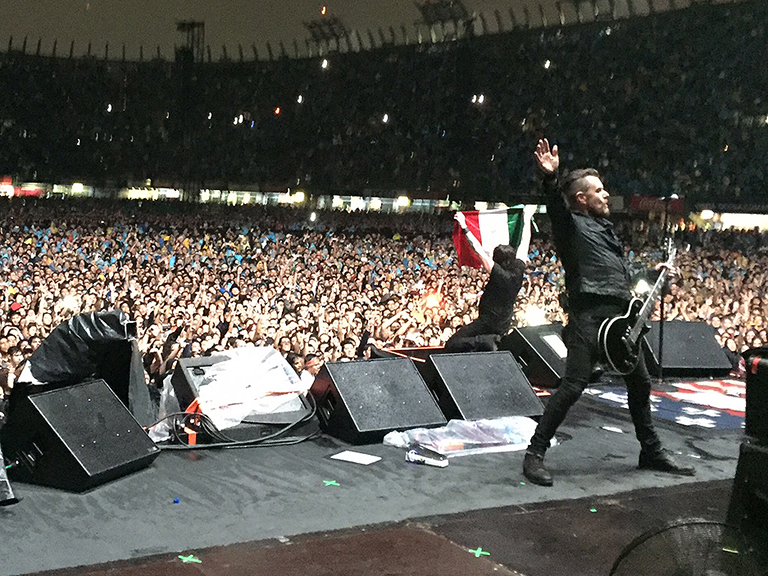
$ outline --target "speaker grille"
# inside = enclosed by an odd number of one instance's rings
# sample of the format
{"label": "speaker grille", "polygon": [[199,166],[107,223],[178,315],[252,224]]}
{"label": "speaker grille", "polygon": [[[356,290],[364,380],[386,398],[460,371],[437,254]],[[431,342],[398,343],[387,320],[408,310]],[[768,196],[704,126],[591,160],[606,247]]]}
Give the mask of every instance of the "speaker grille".
{"label": "speaker grille", "polygon": [[318,375],[311,390],[318,403],[318,413],[322,428],[330,434],[353,443],[368,443],[380,441],[388,431],[444,425],[446,421],[435,400],[410,359],[402,358],[387,358],[349,362],[335,362],[326,364]]}
{"label": "speaker grille", "polygon": [[[731,364],[716,340],[714,329],[706,322],[692,322],[670,321],[664,323],[664,334],[662,362],[664,375],[673,376],[691,376],[695,377],[728,376],[731,370]],[[645,337],[646,355],[646,363],[651,375],[659,376],[659,340],[660,322],[651,322],[651,329]]]}
{"label": "speaker grille", "polygon": [[82,491],[146,466],[159,454],[159,450],[132,415],[102,379],[30,395],[11,418],[12,433],[5,449],[9,458],[19,461],[22,479],[40,484],[77,491]]}
{"label": "speaker grille", "polygon": [[554,324],[518,328],[503,338],[499,346],[500,350],[510,351],[518,361],[531,384],[541,387],[550,388],[557,388],[564,373],[567,351],[562,338],[563,326],[559,322]]}
{"label": "speaker grille", "polygon": [[432,354],[428,362],[432,369],[425,369],[425,377],[431,389],[435,391],[440,406],[447,418],[459,418],[470,420],[516,416],[540,416],[543,412],[543,407],[522,371],[510,352],[486,352],[447,354]]}

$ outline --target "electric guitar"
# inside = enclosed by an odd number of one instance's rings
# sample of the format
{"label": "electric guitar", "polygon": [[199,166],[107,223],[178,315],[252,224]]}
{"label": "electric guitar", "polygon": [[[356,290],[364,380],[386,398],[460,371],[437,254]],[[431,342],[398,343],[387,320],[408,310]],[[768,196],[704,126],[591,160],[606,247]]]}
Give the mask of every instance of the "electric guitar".
{"label": "electric guitar", "polygon": [[655,302],[662,290],[668,273],[668,268],[672,266],[676,253],[675,247],[670,244],[668,258],[657,279],[652,289],[644,301],[639,298],[633,298],[630,302],[626,314],[604,320],[600,327],[598,334],[598,344],[608,365],[615,371],[622,375],[630,374],[637,364],[642,337],[650,328],[648,321],[653,311]]}

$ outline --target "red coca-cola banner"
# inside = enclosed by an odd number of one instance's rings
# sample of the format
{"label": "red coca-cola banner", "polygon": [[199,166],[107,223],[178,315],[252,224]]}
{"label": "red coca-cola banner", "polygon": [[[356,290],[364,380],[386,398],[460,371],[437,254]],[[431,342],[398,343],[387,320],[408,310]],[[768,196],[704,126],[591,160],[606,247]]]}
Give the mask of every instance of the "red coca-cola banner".
{"label": "red coca-cola banner", "polygon": [[668,209],[671,214],[683,214],[685,210],[684,205],[684,200],[681,198],[667,200],[661,198],[649,196],[633,195],[631,201],[630,208],[632,212],[664,212]]}

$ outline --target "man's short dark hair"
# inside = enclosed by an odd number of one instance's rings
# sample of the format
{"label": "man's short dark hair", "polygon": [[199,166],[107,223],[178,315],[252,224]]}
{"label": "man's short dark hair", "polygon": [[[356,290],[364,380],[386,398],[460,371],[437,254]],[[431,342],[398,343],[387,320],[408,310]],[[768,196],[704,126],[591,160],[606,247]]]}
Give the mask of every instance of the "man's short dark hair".
{"label": "man's short dark hair", "polygon": [[600,178],[599,172],[593,168],[587,168],[570,171],[562,180],[560,186],[561,192],[569,206],[573,206],[576,193],[585,189],[586,185],[585,181],[587,177],[592,176]]}
{"label": "man's short dark hair", "polygon": [[506,270],[511,270],[517,258],[516,253],[516,249],[510,245],[506,244],[501,244],[494,249],[493,256],[493,261]]}

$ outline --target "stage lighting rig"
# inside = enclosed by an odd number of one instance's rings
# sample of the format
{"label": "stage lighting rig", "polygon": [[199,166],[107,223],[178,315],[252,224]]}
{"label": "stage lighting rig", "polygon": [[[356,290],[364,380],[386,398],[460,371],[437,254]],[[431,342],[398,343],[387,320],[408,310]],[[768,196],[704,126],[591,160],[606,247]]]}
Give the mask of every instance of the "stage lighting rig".
{"label": "stage lighting rig", "polygon": [[422,15],[422,19],[421,23],[429,27],[440,26],[444,27],[447,23],[452,23],[458,35],[471,33],[473,23],[475,16],[470,13],[461,0],[423,0],[415,2],[416,7]]}
{"label": "stage lighting rig", "polygon": [[201,21],[177,21],[177,31],[184,35],[185,39],[183,49],[191,53],[193,62],[199,63],[203,61],[204,56],[205,34],[205,24]]}
{"label": "stage lighting rig", "polygon": [[343,38],[348,40],[349,32],[344,24],[338,17],[323,15],[321,18],[303,23],[305,27],[309,32],[312,40],[318,46],[323,45],[330,49],[331,43],[335,42],[336,48],[340,50],[340,43]]}

